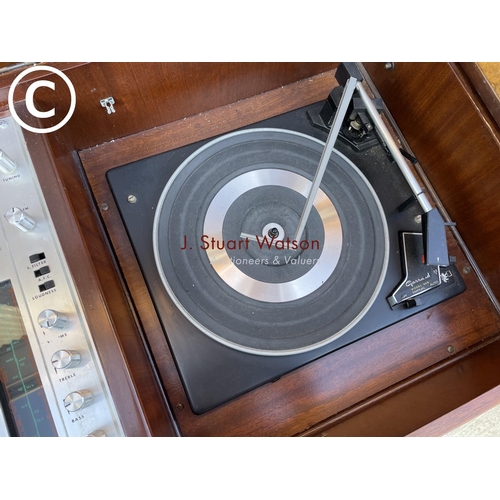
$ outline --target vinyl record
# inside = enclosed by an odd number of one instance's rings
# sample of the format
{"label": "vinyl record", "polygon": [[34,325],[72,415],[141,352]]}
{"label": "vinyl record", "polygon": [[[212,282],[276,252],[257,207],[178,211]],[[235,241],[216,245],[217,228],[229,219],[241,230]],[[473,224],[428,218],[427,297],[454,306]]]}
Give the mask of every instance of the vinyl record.
{"label": "vinyl record", "polygon": [[364,316],[379,292],[386,272],[388,257],[388,231],[382,207],[368,181],[352,162],[337,151],[333,152],[304,232],[299,241],[293,239],[324,145],[321,141],[300,133],[278,129],[251,129],[232,133],[216,139],[200,148],[182,163],[166,185],[158,204],[154,220],[153,241],[156,263],[162,281],[171,299],[182,314],[206,335],[234,349],[261,355],[292,355],[320,347],[344,334]]}

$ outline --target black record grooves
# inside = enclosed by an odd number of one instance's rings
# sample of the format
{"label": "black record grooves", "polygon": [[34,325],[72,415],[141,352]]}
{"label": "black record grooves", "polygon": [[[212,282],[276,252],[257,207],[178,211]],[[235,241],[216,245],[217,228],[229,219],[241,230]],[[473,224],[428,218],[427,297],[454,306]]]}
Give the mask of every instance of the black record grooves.
{"label": "black record grooves", "polygon": [[[220,216],[224,218],[221,246],[229,241],[238,241],[244,232],[259,236],[267,223],[277,223],[292,240],[307,197],[277,183],[289,172],[312,181],[325,144],[313,138],[293,132],[273,129],[258,129],[229,134],[204,146],[184,162],[171,179],[161,197],[155,220],[154,236],[155,254],[161,278],[172,299],[190,322],[214,339],[238,350],[267,355],[288,355],[310,350],[325,344],[345,333],[362,317],[377,295],[386,271],[388,251],[388,235],[382,208],[372,188],[358,169],[337,151],[333,153],[321,185],[322,189],[337,211],[341,229],[341,250],[338,262],[331,272],[319,277],[318,287],[311,292],[292,301],[271,297],[269,302],[248,297],[244,290],[237,291],[223,281],[215,271],[205,250],[211,235],[204,232],[208,209],[217,194],[227,185],[230,196],[231,180],[242,181],[244,194],[229,204],[228,211]],[[326,249],[287,252],[272,248],[261,251],[257,242],[250,242],[247,249],[239,252],[241,262],[249,261],[253,257],[261,257],[259,265],[247,265],[240,280],[253,273],[260,279],[252,285],[258,288],[266,283],[275,283],[277,289],[294,288],[308,282],[315,264],[302,266],[299,262],[320,262],[323,251],[328,260]],[[315,210],[307,224],[303,246],[327,244],[321,219]],[[247,180],[260,175],[265,179],[275,176],[276,181],[265,180],[263,185],[246,190]],[[189,247],[183,249],[185,241],[189,241]],[[302,276],[303,281],[293,281]]]}

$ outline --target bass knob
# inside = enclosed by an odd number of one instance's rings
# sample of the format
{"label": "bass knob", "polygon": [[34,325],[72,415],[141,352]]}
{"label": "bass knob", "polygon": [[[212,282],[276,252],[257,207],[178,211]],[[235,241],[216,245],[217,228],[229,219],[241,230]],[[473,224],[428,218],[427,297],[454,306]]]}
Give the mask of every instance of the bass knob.
{"label": "bass knob", "polygon": [[93,396],[91,392],[87,390],[81,390],[72,392],[65,397],[63,402],[65,409],[69,412],[75,412],[79,410],[83,409],[89,406],[93,401]]}

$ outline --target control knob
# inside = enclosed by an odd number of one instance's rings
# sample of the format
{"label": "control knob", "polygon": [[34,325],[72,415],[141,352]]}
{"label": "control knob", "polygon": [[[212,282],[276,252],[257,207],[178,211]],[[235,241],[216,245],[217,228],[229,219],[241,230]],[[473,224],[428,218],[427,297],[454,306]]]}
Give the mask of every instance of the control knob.
{"label": "control knob", "polygon": [[67,369],[75,367],[79,365],[81,360],[81,356],[78,351],[72,350],[59,350],[52,355],[51,361],[54,368],[59,369]]}
{"label": "control knob", "polygon": [[16,164],[4,151],[0,149],[0,172],[7,175],[13,172],[16,168]]}
{"label": "control knob", "polygon": [[87,435],[86,437],[107,437],[104,431],[100,430],[96,430]]}
{"label": "control knob", "polygon": [[21,209],[16,207],[12,207],[4,215],[8,222],[14,226],[18,229],[24,232],[30,231],[34,228],[36,224],[35,220],[31,217],[27,215],[25,211]]}
{"label": "control knob", "polygon": [[87,390],[80,390],[78,391],[72,392],[65,397],[63,402],[65,409],[69,412],[74,412],[80,410],[89,406],[93,401],[93,396],[91,392]]}
{"label": "control knob", "polygon": [[52,329],[53,328],[61,329],[67,326],[69,322],[68,317],[64,314],[54,310],[46,309],[39,314],[38,318],[38,322],[42,328]]}

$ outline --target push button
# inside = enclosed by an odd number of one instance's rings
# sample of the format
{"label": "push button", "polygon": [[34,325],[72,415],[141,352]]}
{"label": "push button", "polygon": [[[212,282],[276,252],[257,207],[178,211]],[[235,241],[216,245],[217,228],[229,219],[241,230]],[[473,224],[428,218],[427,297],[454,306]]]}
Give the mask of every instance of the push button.
{"label": "push button", "polygon": [[30,263],[32,263],[32,264],[40,261],[44,259],[45,259],[45,255],[42,251],[41,253],[37,253],[30,256],[29,257]]}
{"label": "push button", "polygon": [[40,277],[50,273],[50,267],[48,266],[44,266],[34,271],[35,278],[36,277]]}
{"label": "push button", "polygon": [[40,291],[41,292],[46,291],[55,287],[55,282],[52,280],[50,280],[38,286]]}

